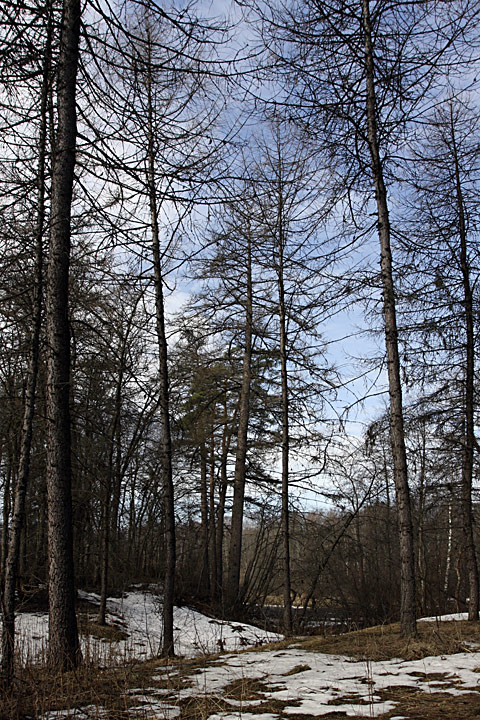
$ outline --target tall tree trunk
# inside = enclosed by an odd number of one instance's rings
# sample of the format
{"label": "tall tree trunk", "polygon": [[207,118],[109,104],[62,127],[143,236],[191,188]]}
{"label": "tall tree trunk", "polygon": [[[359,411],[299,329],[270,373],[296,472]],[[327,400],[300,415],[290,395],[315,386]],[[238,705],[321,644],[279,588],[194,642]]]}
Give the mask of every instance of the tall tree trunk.
{"label": "tall tree trunk", "polygon": [[390,406],[390,428],[399,528],[400,546],[401,582],[400,624],[402,634],[408,637],[416,634],[416,603],[415,570],[412,515],[407,472],[399,353],[395,295],[392,264],[390,223],[386,190],[379,147],[377,124],[377,106],[374,76],[374,58],[369,0],[362,0],[362,14],[364,37],[366,90],[367,133],[377,208],[379,237],[381,254],[381,276],[382,282],[386,348]]}
{"label": "tall tree trunk", "polygon": [[79,52],[80,0],[64,0],[58,73],[57,99],[58,121],[52,182],[50,246],[46,295],[46,321],[48,349],[46,398],[47,404],[47,477],[48,512],[49,588],[49,662],[57,669],[64,670],[77,665],[79,657],[79,645],[74,603],[74,583],[71,486],[70,389],[70,340],[68,314],[70,248],[71,236],[71,209],[75,160],[76,134],[76,77]]}
{"label": "tall tree trunk", "polygon": [[461,499],[465,552],[468,575],[469,598],[468,603],[468,620],[473,621],[478,620],[479,612],[479,577],[475,546],[473,526],[472,495],[473,462],[474,454],[474,410],[475,348],[474,325],[473,294],[471,285],[467,243],[467,233],[459,161],[454,125],[453,112],[451,108],[450,126],[454,167],[455,173],[456,199],[458,214],[460,242],[460,262],[464,295],[465,349],[466,353],[465,362],[464,397],[464,433],[462,453],[462,476]]}
{"label": "tall tree trunk", "polygon": [[277,279],[280,346],[281,384],[282,433],[281,452],[281,502],[282,506],[281,513],[282,541],[283,555],[282,559],[283,593],[283,619],[284,633],[290,636],[292,632],[291,587],[290,565],[289,494],[289,458],[290,444],[289,421],[289,400],[287,354],[287,325],[285,299],[284,266],[284,249],[286,240],[283,219],[283,194],[282,163],[280,143],[277,141],[277,159],[278,163],[277,174],[278,183],[277,190],[278,195],[277,200],[278,205],[277,212]]}
{"label": "tall tree trunk", "polygon": [[[102,509],[101,548],[101,566],[100,570],[101,576],[100,602],[98,616],[98,624],[106,625],[106,610],[109,576],[109,565],[111,529],[111,503],[112,487],[114,482],[115,470],[114,456],[118,429],[120,425],[122,402],[123,373],[125,354],[125,345],[123,345],[120,357],[120,367],[115,392],[114,414],[109,441],[109,451]],[[117,446],[117,459],[121,450]]]}
{"label": "tall tree trunk", "polygon": [[[451,563],[452,557],[453,535],[452,508],[452,501],[449,501],[448,505],[447,536],[447,544],[445,568],[443,592],[444,590],[445,601],[447,601],[448,597]],[[445,608],[447,611],[447,607],[445,604]]]}
{"label": "tall tree trunk", "polygon": [[0,560],[0,579],[1,577],[0,587],[4,588],[5,582],[6,568],[8,549],[8,535],[11,506],[13,463],[13,452],[11,444],[10,436],[7,443],[5,481],[3,491],[2,526],[1,537]]}
{"label": "tall tree trunk", "polygon": [[223,597],[223,552],[224,530],[225,505],[228,486],[227,466],[228,456],[232,434],[228,427],[228,415],[227,400],[225,399],[223,419],[222,448],[220,463],[220,484],[218,492],[218,498],[216,524],[216,534],[215,539],[216,547],[217,569],[216,573],[217,583],[215,590],[215,598],[219,599]]}
{"label": "tall tree trunk", "polygon": [[460,596],[462,585],[462,576],[463,554],[463,549],[460,547],[457,559],[455,568],[456,572],[456,584],[455,588],[456,610],[458,614],[464,610],[463,603]]}
{"label": "tall tree trunk", "polygon": [[419,607],[422,614],[426,613],[426,593],[427,585],[426,580],[427,564],[426,559],[425,526],[426,481],[426,444],[425,421],[422,426],[422,443],[420,463],[420,472],[418,498],[418,530],[417,534],[418,554],[419,599]]}
{"label": "tall tree trunk", "polygon": [[201,534],[202,556],[202,563],[200,577],[200,591],[205,598],[209,596],[210,592],[210,577],[209,554],[209,522],[208,501],[207,478],[207,453],[205,441],[202,441],[200,449],[200,460],[201,466],[200,481],[201,485],[200,489],[201,507]]}
{"label": "tall tree trunk", "polygon": [[217,576],[218,565],[216,549],[216,527],[215,504],[215,435],[214,428],[215,410],[212,413],[212,419],[210,443],[209,454],[209,542],[210,564],[210,598],[213,602],[216,597],[216,589],[218,585]]}
{"label": "tall tree trunk", "polygon": [[161,258],[155,173],[155,152],[154,147],[151,60],[149,56],[147,72],[148,106],[148,155],[147,159],[148,175],[148,188],[150,208],[155,296],[156,328],[159,353],[159,402],[161,429],[159,446],[162,475],[166,555],[164,585],[163,612],[163,639],[162,656],[174,656],[174,637],[173,614],[175,586],[176,549],[175,526],[175,509],[172,464],[172,451],[169,403],[169,385],[167,355],[167,343],[165,327],[163,285],[162,262]]}
{"label": "tall tree trunk", "polygon": [[247,232],[247,262],[246,271],[247,288],[245,312],[245,343],[243,361],[242,380],[239,401],[239,413],[234,483],[234,491],[232,511],[227,584],[225,591],[226,604],[229,609],[233,609],[238,603],[240,599],[240,575],[243,523],[245,485],[246,481],[246,464],[250,398],[252,343],[253,304],[251,242],[250,233]]}
{"label": "tall tree trunk", "polygon": [[45,218],[45,172],[48,122],[47,111],[51,58],[51,38],[52,28],[51,7],[48,5],[47,36],[45,45],[40,103],[40,123],[38,143],[37,202],[37,216],[35,236],[35,280],[33,310],[33,323],[30,344],[30,355],[25,396],[18,476],[14,499],[14,507],[4,577],[2,648],[1,675],[3,683],[10,687],[12,682],[14,669],[15,605],[15,591],[18,573],[21,537],[25,516],[25,502],[29,475],[34,413],[39,361],[39,352],[43,295],[43,249]]}

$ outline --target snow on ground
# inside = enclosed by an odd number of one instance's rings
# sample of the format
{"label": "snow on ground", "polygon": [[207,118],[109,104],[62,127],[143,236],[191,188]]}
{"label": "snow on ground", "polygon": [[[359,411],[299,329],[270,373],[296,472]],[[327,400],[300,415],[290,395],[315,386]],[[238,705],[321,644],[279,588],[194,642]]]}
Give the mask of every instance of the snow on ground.
{"label": "snow on ground", "polygon": [[[470,692],[472,687],[478,690],[479,678],[480,655],[476,653],[463,653],[450,656],[429,657],[415,661],[394,660],[379,662],[355,661],[347,657],[305,651],[299,648],[291,647],[283,650],[263,651],[224,656],[188,678],[193,686],[181,690],[176,694],[178,699],[212,694],[221,697],[227,686],[236,680],[256,679],[265,684],[264,700],[279,700],[285,702],[284,714],[302,714],[321,716],[333,711],[343,712],[348,716],[356,715],[374,717],[393,710],[397,703],[382,701],[377,692],[389,688],[410,686],[425,692],[440,691],[459,696]],[[238,712],[222,713],[222,720],[239,719]],[[435,673],[434,690],[426,675]],[[246,700],[242,708],[248,710],[254,705]],[[252,720],[246,712],[241,712],[242,720]],[[438,673],[445,675],[444,679],[438,679]]]}
{"label": "snow on ground", "polygon": [[450,621],[464,621],[468,620],[468,615],[467,611],[462,613],[454,613],[438,616],[433,616],[421,618],[418,620],[421,622],[427,622]]}
{"label": "snow on ground", "polygon": [[[158,655],[162,645],[162,613],[161,598],[153,593],[135,590],[123,594],[122,598],[110,598],[107,602],[107,623],[117,625],[129,635],[125,640],[115,641],[81,636],[82,653],[89,658],[94,658],[104,665],[135,658],[142,660]],[[217,653],[221,651],[232,651],[277,640],[282,636],[244,623],[222,621],[210,618],[187,607],[176,608],[174,610],[174,637],[176,654],[187,657]],[[46,613],[19,613],[16,618],[17,633],[17,646],[24,659],[32,662],[40,660],[44,657],[48,634],[48,617]],[[96,594],[79,591],[79,598],[98,605],[100,597]]]}
{"label": "snow on ground", "polygon": [[[282,714],[287,717],[292,714],[320,717],[332,712],[344,713],[347,717],[356,716],[372,718],[395,711],[396,701],[383,701],[378,693],[383,689],[408,686],[427,693],[442,692],[459,696],[478,689],[480,657],[477,653],[463,653],[450,656],[429,657],[415,661],[394,660],[379,662],[355,661],[347,657],[305,651],[300,648],[292,646],[286,649],[224,655],[183,677],[186,686],[179,690],[160,688],[135,689],[128,693],[134,703],[129,707],[129,717],[141,719],[173,720],[181,714],[180,700],[213,698],[212,708],[223,702],[233,706],[231,710],[206,711],[209,705],[205,703],[205,720],[280,720],[280,715],[267,710],[264,714],[258,705],[273,700],[284,702]],[[102,716],[102,708],[91,706],[44,714],[42,720],[63,720],[67,718],[82,720],[96,719]],[[250,679],[263,683],[256,693],[262,697],[253,700],[228,697],[229,686],[240,681],[245,684]],[[160,681],[172,677],[172,670],[167,668],[151,679]],[[391,720],[408,720],[401,715],[395,715]],[[427,676],[435,672],[434,679]]]}
{"label": "snow on ground", "polygon": [[[204,666],[182,677],[180,689],[173,689],[170,680],[179,677],[176,666],[161,668],[151,680],[168,686],[129,689],[129,718],[171,720],[181,715],[181,703],[193,699],[212,698],[213,702],[205,704],[205,720],[280,720],[280,716],[267,705],[262,713],[262,704],[279,700],[283,704],[282,716],[305,715],[320,717],[334,711],[348,716],[377,717],[385,713],[394,713],[397,703],[393,700],[383,700],[380,693],[387,688],[411,687],[426,693],[441,692],[460,697],[480,688],[480,654],[474,651],[413,661],[398,659],[379,662],[359,661],[346,657],[307,651],[294,643],[287,648],[232,654],[233,650],[279,638],[249,625],[217,621],[187,608],[176,608],[174,616],[177,653],[185,656],[206,655],[224,649],[227,653],[215,659],[205,660]],[[121,625],[129,635],[127,640],[104,644],[104,660],[137,657],[141,659],[157,654],[161,644],[161,609],[158,596],[133,590],[121,598],[108,600],[108,621]],[[20,614],[18,624],[31,657],[45,645],[47,622],[44,614]],[[46,713],[43,720],[62,720],[69,717],[84,720],[103,717],[104,708],[90,706]],[[249,680],[257,681],[255,699],[247,699],[248,685],[243,699],[237,690]],[[98,595],[82,593],[82,598],[98,603]],[[102,653],[83,640],[84,651]],[[235,682],[237,691],[230,698],[229,687]],[[397,713],[396,720],[402,720],[403,716]],[[101,644],[99,640],[89,642]]]}

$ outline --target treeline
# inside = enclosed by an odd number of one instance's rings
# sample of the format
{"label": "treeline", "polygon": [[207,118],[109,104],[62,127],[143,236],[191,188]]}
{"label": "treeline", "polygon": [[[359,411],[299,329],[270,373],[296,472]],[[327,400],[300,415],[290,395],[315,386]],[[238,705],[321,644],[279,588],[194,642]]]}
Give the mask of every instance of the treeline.
{"label": "treeline", "polygon": [[[478,468],[477,416],[479,139],[476,88],[478,2],[299,1],[286,4],[243,3],[234,21],[203,18],[197,6],[164,7],[150,0],[119,5],[34,0],[1,7],[1,234],[0,465],[3,499],[1,550],[3,679],[9,685],[13,676],[16,592],[49,585],[49,661],[56,669],[68,669],[80,662],[74,588],[98,588],[101,596],[98,622],[104,624],[108,592],[132,582],[160,582],[163,589],[164,655],[173,655],[173,606],[176,601],[203,603],[226,615],[240,615],[246,606],[281,605],[286,634],[314,607],[328,608],[359,624],[400,619],[403,634],[415,635],[417,614],[468,606],[470,620],[478,619],[479,600],[472,484]],[[329,328],[351,310],[363,312],[376,338],[385,337],[380,358],[356,358],[353,377],[337,363]],[[363,400],[362,377],[367,395],[386,382],[389,408],[359,438],[348,435],[348,411]],[[311,510],[312,497],[321,498],[321,510]],[[352,334],[350,354],[361,355]]]}

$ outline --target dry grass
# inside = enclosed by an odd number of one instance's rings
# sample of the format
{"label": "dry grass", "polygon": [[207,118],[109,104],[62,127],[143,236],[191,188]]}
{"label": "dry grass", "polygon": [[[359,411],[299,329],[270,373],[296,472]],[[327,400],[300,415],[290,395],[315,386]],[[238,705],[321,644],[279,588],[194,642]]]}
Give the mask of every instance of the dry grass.
{"label": "dry grass", "polygon": [[403,716],[412,720],[474,720],[480,716],[480,693],[474,692],[460,696],[454,696],[439,692],[426,693],[410,688],[396,688],[377,693],[384,700],[391,700],[398,703],[395,709],[390,713],[386,714],[384,718]]}
{"label": "dry grass", "polygon": [[[459,697],[437,693],[424,693],[411,688],[397,688],[391,692],[387,691],[375,694],[382,697],[384,701],[391,700],[399,704],[391,711],[379,716],[383,720],[389,720],[389,718],[404,718],[410,720],[475,720],[480,717],[480,694],[475,692]],[[346,720],[346,715],[335,710],[335,706],[333,703],[331,713],[321,714],[321,720]],[[288,712],[288,720],[314,720],[313,716],[302,714],[296,714]],[[365,720],[365,715],[359,716],[348,715],[348,720]],[[358,698],[352,698],[352,702],[359,705]]]}
{"label": "dry grass", "polygon": [[418,622],[418,637],[407,639],[401,635],[399,624],[382,625],[341,635],[326,637],[311,637],[295,644],[308,651],[346,655],[358,659],[367,659],[371,661],[378,661],[399,658],[414,660],[429,656],[446,655],[469,650],[469,643],[480,644],[480,623],[458,622]]}
{"label": "dry grass", "polygon": [[127,632],[117,624],[109,624],[101,625],[99,624],[89,616],[84,614],[78,614],[78,628],[80,633],[84,635],[89,635],[93,637],[111,642],[116,642],[127,639],[129,637]]}
{"label": "dry grass", "polygon": [[311,668],[310,666],[305,664],[306,665],[298,665],[294,667],[290,670],[288,672],[284,673],[284,676],[290,676],[304,672],[310,670]]}
{"label": "dry grass", "polygon": [[18,720],[22,718],[37,718],[52,710],[69,710],[86,706],[98,708],[98,717],[124,720],[129,717],[129,709],[138,703],[130,691],[134,688],[140,691],[150,688],[166,688],[174,694],[185,685],[184,677],[193,672],[199,663],[177,660],[174,665],[179,674],[167,675],[161,679],[152,679],[165,669],[166,661],[158,659],[140,663],[131,663],[111,669],[101,669],[94,664],[80,667],[74,671],[56,674],[43,665],[24,668],[18,672],[13,690],[9,695],[0,695],[0,720]]}
{"label": "dry grass", "polygon": [[225,687],[222,695],[228,697],[244,702],[263,699],[265,693],[269,688],[264,682],[250,678],[242,678],[234,681]]}
{"label": "dry grass", "polygon": [[[19,720],[28,717],[37,718],[54,709],[69,709],[88,706],[98,709],[98,716],[112,720],[125,720],[136,715],[131,709],[139,704],[132,689],[164,688],[169,691],[163,698],[182,707],[181,720],[205,720],[213,713],[236,710],[227,700],[245,703],[245,712],[281,714],[285,704],[279,701],[265,699],[266,684],[247,678],[230,683],[221,697],[206,693],[201,697],[186,698],[178,702],[177,691],[190,685],[192,675],[217,657],[175,660],[167,673],[166,661],[158,660],[126,664],[114,669],[100,670],[97,665],[84,666],[73,672],[55,675],[43,667],[31,667],[20,670],[12,695],[0,696],[0,720]],[[298,646],[307,651],[339,654],[372,661],[402,657],[406,659],[417,659],[430,655],[443,655],[471,650],[477,642],[480,647],[480,623],[444,622],[440,623],[419,623],[419,637],[407,642],[400,634],[398,625],[380,626],[339,636],[317,637],[286,641],[269,646],[278,650],[284,647]],[[402,716],[413,720],[473,720],[480,717],[480,693],[473,692],[459,696],[451,696],[441,692],[441,686],[436,684],[445,677],[440,674],[433,674],[423,678],[420,672],[419,676],[430,682],[431,692],[423,692],[411,687],[395,687],[374,693],[385,701],[391,700],[397,703],[395,710],[381,717],[385,718]],[[117,639],[116,633],[123,630],[110,626],[105,629],[84,618],[83,632],[102,632],[107,639]],[[332,713],[321,716],[327,720],[344,717],[332,703]],[[308,665],[298,665],[290,670],[288,674],[300,673],[309,669]],[[311,720],[307,715],[288,714],[288,720]],[[255,700],[262,702],[254,710],[248,709],[248,703]]]}

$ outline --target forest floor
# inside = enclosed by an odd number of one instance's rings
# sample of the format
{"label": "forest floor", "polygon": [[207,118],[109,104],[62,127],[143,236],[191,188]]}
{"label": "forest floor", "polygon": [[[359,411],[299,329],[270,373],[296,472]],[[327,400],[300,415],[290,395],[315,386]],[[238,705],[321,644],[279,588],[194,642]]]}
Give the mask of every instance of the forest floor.
{"label": "forest floor", "polygon": [[[41,611],[19,617],[24,639],[18,652],[30,651],[26,666],[17,679],[15,699],[0,698],[0,717],[51,720],[148,720],[308,720],[312,718],[382,718],[392,720],[473,720],[480,715],[480,623],[468,623],[460,619],[420,621],[418,639],[407,641],[401,637],[398,625],[381,626],[335,636],[295,638],[263,644],[273,636],[243,623],[223,623],[182,608],[176,610],[177,652],[184,655],[168,662],[157,659],[158,641],[154,633],[160,622],[158,602],[151,594],[137,591],[110,602],[107,630],[96,627],[92,611],[96,596],[85,596],[80,616],[84,657],[90,659],[79,670],[56,677],[48,676],[43,666],[32,662],[32,645],[25,645],[25,632],[32,629],[34,616],[37,620],[34,642],[38,651],[42,634]],[[220,648],[225,652],[211,654]]]}

